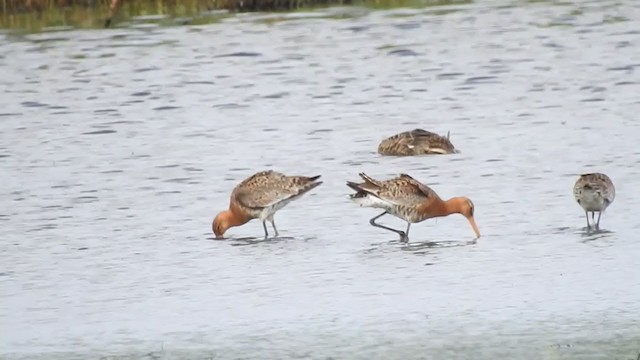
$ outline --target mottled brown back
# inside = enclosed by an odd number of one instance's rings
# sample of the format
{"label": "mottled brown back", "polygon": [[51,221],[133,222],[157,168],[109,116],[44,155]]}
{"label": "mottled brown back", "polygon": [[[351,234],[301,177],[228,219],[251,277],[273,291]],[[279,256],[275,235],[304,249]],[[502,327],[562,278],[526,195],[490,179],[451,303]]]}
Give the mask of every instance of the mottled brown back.
{"label": "mottled brown back", "polygon": [[423,205],[428,201],[432,201],[436,199],[440,199],[435,191],[406,174],[400,174],[400,176],[388,180],[380,181],[374,179],[363,173],[359,174],[365,181],[359,184],[348,183],[352,188],[357,187],[358,190],[364,191],[395,205],[409,207],[413,207]]}
{"label": "mottled brown back", "polygon": [[454,146],[448,138],[422,129],[416,129],[400,133],[392,136],[384,140],[379,144],[378,151],[381,155],[408,156],[431,154],[451,154],[457,152]]}
{"label": "mottled brown back", "polygon": [[281,173],[270,170],[259,172],[241,182],[234,190],[231,196],[233,200],[237,201],[240,205],[248,208],[257,209],[272,206],[277,203],[283,201],[299,196],[323,183],[316,181],[321,175],[311,177],[301,176],[287,176]]}

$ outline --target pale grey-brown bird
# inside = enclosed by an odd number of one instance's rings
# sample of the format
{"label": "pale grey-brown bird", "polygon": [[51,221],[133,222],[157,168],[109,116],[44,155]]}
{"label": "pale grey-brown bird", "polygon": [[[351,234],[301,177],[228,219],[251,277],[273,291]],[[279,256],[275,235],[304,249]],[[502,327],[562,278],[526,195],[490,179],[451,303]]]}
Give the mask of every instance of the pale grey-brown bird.
{"label": "pale grey-brown bird", "polygon": [[[584,209],[587,220],[587,228],[591,230],[591,224],[589,220],[589,214],[591,211],[592,222],[595,222],[595,230],[599,230],[599,224],[601,215],[615,199],[615,188],[610,178],[606,175],[602,173],[590,173],[588,174],[582,174],[575,183],[573,190],[574,197],[580,206]],[[595,220],[595,213],[598,212],[598,217],[596,222]]]}

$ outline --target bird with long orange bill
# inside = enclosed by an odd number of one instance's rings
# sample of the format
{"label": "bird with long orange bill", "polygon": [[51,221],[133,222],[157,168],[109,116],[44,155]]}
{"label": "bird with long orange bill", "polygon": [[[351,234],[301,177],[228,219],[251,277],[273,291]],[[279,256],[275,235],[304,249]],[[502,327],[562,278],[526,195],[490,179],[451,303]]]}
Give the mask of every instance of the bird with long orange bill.
{"label": "bird with long orange bill", "polygon": [[229,209],[221,212],[213,219],[212,229],[217,239],[221,239],[226,231],[231,227],[242,225],[253,219],[258,219],[262,221],[265,237],[269,236],[265,221],[270,221],[275,233],[275,237],[279,236],[274,219],[275,213],[292,201],[300,197],[321,184],[321,181],[316,181],[320,175],[310,177],[302,176],[287,176],[278,172],[269,170],[259,172],[244,180],[234,188],[230,197]]}
{"label": "bird with long orange bill", "polygon": [[[385,211],[369,220],[371,225],[397,233],[402,242],[408,242],[408,234],[412,223],[418,223],[431,218],[447,216],[456,213],[462,214],[469,222],[477,238],[479,238],[480,234],[474,219],[474,203],[466,197],[455,197],[445,201],[440,198],[435,191],[406,174],[400,174],[398,177],[382,181],[376,180],[363,173],[358,174],[364,181],[363,183],[347,182],[347,185],[357,193],[349,195],[351,200],[362,207],[380,208]],[[397,230],[376,223],[375,220],[387,214],[391,214],[406,221],[407,225],[406,231]]]}

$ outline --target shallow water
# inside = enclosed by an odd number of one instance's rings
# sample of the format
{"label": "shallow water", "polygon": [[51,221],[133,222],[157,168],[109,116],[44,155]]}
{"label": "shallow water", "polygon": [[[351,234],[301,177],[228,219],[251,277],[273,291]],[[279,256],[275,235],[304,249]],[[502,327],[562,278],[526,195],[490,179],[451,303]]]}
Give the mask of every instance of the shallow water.
{"label": "shallow water", "polygon": [[[0,36],[0,162],[2,169],[0,195],[0,354],[3,359],[145,358],[188,359],[274,358],[605,359],[635,360],[640,350],[640,282],[635,275],[640,249],[637,218],[640,153],[636,144],[640,134],[639,21],[640,3],[629,1],[584,1],[571,4],[486,2],[439,8],[373,11],[362,8],[332,8],[310,13],[282,14],[242,14],[212,25],[165,27],[149,24],[109,30],[83,30]],[[349,203],[346,182],[362,171],[380,179],[405,172],[430,185],[443,197],[468,196],[474,201],[481,238],[471,245],[472,232],[462,215],[412,225],[410,244],[399,244],[394,234],[370,226],[367,220],[378,213]],[[214,241],[210,229],[212,217],[227,206],[230,191],[240,180],[265,167],[303,175],[322,174],[324,184],[279,212],[275,219],[283,238],[262,242],[262,226],[257,220],[227,233],[236,240]],[[601,233],[587,234],[584,215],[570,193],[578,174],[592,171],[606,172],[616,184],[617,199],[603,216]],[[376,152],[379,140],[416,127],[450,135],[460,155],[405,158],[381,157]],[[402,228],[403,222],[389,217],[380,222]]]}

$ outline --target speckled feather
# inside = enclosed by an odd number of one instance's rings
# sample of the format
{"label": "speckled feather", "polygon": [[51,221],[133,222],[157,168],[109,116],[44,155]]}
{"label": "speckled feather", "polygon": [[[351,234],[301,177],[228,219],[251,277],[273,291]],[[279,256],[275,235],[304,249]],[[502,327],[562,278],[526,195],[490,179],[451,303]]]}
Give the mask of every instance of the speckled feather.
{"label": "speckled feather", "polygon": [[450,154],[458,152],[449,139],[449,136],[445,137],[422,129],[415,129],[413,130],[400,133],[392,136],[384,140],[379,144],[378,153],[383,155],[404,156],[431,154]]}
{"label": "speckled feather", "polygon": [[398,177],[383,181],[378,181],[361,172],[360,176],[366,181],[358,186],[359,188],[391,203],[396,205],[409,206],[418,206],[431,199],[439,198],[435,191],[406,174],[401,174]]}
{"label": "speckled feather", "polygon": [[[400,176],[388,180],[380,181],[374,179],[361,172],[359,175],[366,181],[359,183],[348,182],[347,185],[358,192],[352,196],[352,200],[370,195],[382,200],[381,206],[376,206],[384,209],[401,218],[411,222],[418,222],[430,218],[429,214],[420,210],[424,207],[435,201],[440,201],[439,197],[435,191],[406,174],[400,174]],[[385,202],[388,206],[384,206]]]}
{"label": "speckled feather", "polygon": [[576,182],[573,191],[574,197],[579,204],[587,211],[603,211],[615,200],[615,188],[612,181],[607,175],[600,173],[591,173],[589,174],[582,174]]}
{"label": "speckled feather", "polygon": [[260,216],[263,210],[271,208],[269,212],[273,213],[291,201],[323,183],[316,181],[321,175],[311,177],[299,176],[287,176],[281,173],[270,170],[259,172],[246,179],[236,186],[231,195],[232,202],[234,202],[244,211],[256,217]]}

